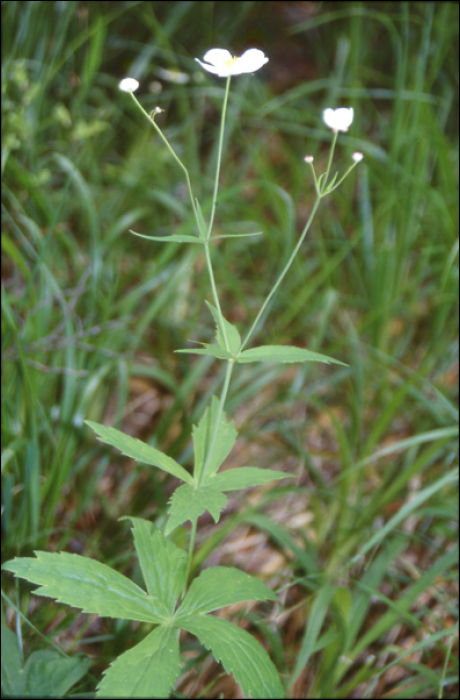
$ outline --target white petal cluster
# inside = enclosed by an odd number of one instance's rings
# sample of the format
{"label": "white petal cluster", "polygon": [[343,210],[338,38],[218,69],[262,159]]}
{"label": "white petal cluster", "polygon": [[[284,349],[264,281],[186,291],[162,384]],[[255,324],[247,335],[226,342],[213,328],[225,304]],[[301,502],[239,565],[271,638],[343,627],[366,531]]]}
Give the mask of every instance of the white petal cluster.
{"label": "white petal cluster", "polygon": [[341,131],[346,132],[349,128],[352,122],[353,122],[354,112],[353,108],[341,108],[335,109],[328,108],[323,111],[323,120],[326,125],[334,131]]}
{"label": "white petal cluster", "polygon": [[261,50],[255,48],[246,50],[241,57],[234,57],[228,50],[215,48],[208,51],[201,62],[198,58],[194,59],[207,71],[222,77],[226,77],[248,73],[252,73],[263,67],[269,60]]}
{"label": "white petal cluster", "polygon": [[140,83],[136,80],[132,78],[126,78],[122,80],[121,80],[118,86],[120,90],[125,91],[123,92],[131,93],[135,92],[138,88]]}

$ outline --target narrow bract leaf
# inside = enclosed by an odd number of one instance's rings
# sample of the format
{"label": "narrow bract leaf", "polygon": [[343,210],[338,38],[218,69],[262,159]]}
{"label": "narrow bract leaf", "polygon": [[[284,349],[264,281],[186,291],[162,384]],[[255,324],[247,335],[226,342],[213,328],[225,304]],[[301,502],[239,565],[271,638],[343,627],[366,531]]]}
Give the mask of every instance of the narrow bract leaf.
{"label": "narrow bract leaf", "polygon": [[326,189],[326,193],[330,191],[334,186],[337,180],[339,174],[337,171],[328,183]]}
{"label": "narrow bract leaf", "polygon": [[179,353],[196,354],[207,355],[215,357],[218,359],[232,359],[232,354],[228,351],[224,350],[218,346],[214,344],[209,344],[201,343],[205,347],[201,348],[183,349],[175,350],[175,352]]}
{"label": "narrow bract leaf", "polygon": [[235,234],[219,234],[211,237],[210,240],[217,240],[221,238],[233,238],[246,237],[263,235],[264,231],[257,231],[259,232],[254,232]]}
{"label": "narrow bract leaf", "polygon": [[269,483],[274,480],[296,477],[294,475],[278,471],[274,471],[253,467],[243,467],[241,468],[236,468],[215,474],[209,481],[209,483],[223,491],[244,489],[255,486]]}
{"label": "narrow bract leaf", "polygon": [[158,608],[156,602],[126,577],[102,563],[79,555],[62,552],[58,554],[36,551],[36,558],[17,558],[4,564],[2,568],[11,571],[17,576],[42,586],[34,591],[35,594],[54,598],[58,601],[81,609],[86,613],[95,613],[101,616],[157,623],[164,618],[162,608]]}
{"label": "narrow bract leaf", "polygon": [[138,233],[132,230],[130,230],[131,233],[139,237],[149,240],[168,243],[172,242],[179,243],[202,243],[202,239],[195,236],[183,234],[174,234],[167,236],[158,236],[146,235]]}
{"label": "narrow bract leaf", "polygon": [[207,227],[202,211],[200,204],[197,198],[195,198],[198,223],[200,233],[203,239],[207,239]]}
{"label": "narrow bract leaf", "polygon": [[235,360],[240,363],[245,363],[263,361],[271,361],[287,363],[304,362],[308,361],[325,363],[327,364],[332,363],[344,365],[344,363],[325,355],[301,348],[290,346],[267,345],[245,350]]}
{"label": "narrow bract leaf", "polygon": [[278,600],[276,595],[260,580],[236,568],[224,567],[214,567],[203,570],[198,577],[194,579],[186,596],[176,615],[176,622],[187,616],[211,612],[225,606],[244,601],[255,600]]}
{"label": "narrow bract leaf", "polygon": [[185,582],[186,552],[180,549],[150,522],[139,518],[129,517],[133,524],[133,533],[135,546],[138,553],[140,565],[148,593],[156,602],[156,609],[162,611],[165,619],[173,615],[176,604]]}
{"label": "narrow bract leaf", "polygon": [[267,653],[250,634],[225,620],[209,615],[197,615],[180,621],[180,626],[198,637],[202,644],[207,648],[211,650],[216,660],[221,661],[228,674],[232,673],[239,684],[245,696],[255,699],[272,698],[279,699],[284,697],[284,691],[276,669]]}
{"label": "narrow bract leaf", "polygon": [[181,485],[174,493],[170,500],[169,517],[165,532],[166,535],[170,534],[176,527],[190,519],[193,523],[197,521],[198,517],[208,510],[216,523],[219,521],[221,511],[225,506],[227,502],[227,497],[220,491],[212,486],[208,486],[192,487],[188,485]]}
{"label": "narrow bract leaf", "polygon": [[[217,340],[220,347],[225,350],[229,349],[233,356],[239,352],[241,345],[241,338],[238,329],[228,321],[225,318],[213,305],[206,301],[206,303],[214,318],[217,328]],[[226,344],[223,332],[224,327],[228,345],[228,349]]]}
{"label": "narrow bract leaf", "polygon": [[136,438],[131,437],[120,431],[112,427],[108,427],[91,421],[85,421],[96,433],[103,442],[116,448],[125,455],[132,458],[141,463],[153,465],[190,484],[194,483],[190,474],[179,464],[172,458],[153,447]]}
{"label": "narrow bract leaf", "polygon": [[120,655],[109,667],[105,672],[104,677],[97,689],[97,698],[166,698],[170,697],[170,691],[180,673],[181,664],[179,651],[178,630],[171,627],[159,626],[154,630],[140,643],[128,651]]}
{"label": "narrow bract leaf", "polygon": [[226,414],[222,411],[220,416],[217,437],[215,441],[212,455],[206,469],[206,474],[203,474],[204,465],[210,448],[213,430],[218,419],[219,405],[219,400],[213,395],[211,402],[211,406],[207,408],[198,424],[193,427],[192,436],[194,444],[195,460],[194,475],[196,480],[206,479],[217,471],[233,448],[238,434],[233,421],[227,421]]}

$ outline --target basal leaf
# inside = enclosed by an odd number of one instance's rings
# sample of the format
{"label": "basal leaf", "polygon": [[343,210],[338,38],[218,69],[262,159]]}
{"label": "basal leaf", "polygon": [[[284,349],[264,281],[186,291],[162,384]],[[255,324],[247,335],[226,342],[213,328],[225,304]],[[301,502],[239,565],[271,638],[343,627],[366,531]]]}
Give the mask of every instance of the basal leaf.
{"label": "basal leaf", "polygon": [[[213,395],[211,402],[211,406],[207,408],[202,417],[197,425],[193,427],[192,436],[194,444],[195,460],[194,474],[195,478],[198,482],[204,478],[206,479],[217,471],[228,455],[231,451],[236,441],[237,433],[233,421],[227,421],[227,418],[223,410],[218,420],[219,406],[219,400]],[[219,423],[218,430],[216,439],[214,443],[212,455],[206,467],[206,473],[204,473],[204,468],[209,449],[211,448],[211,442],[213,430],[217,420]]]}
{"label": "basal leaf", "polygon": [[209,615],[196,615],[180,621],[180,626],[198,637],[202,644],[207,648],[211,650],[216,660],[221,661],[228,674],[232,672],[246,697],[250,696],[254,699],[263,698],[284,698],[284,691],[278,673],[268,654],[250,634],[225,620]]}
{"label": "basal leaf", "polygon": [[87,673],[90,663],[88,659],[79,657],[65,658],[54,649],[46,649],[34,652],[30,655],[24,667],[25,691],[20,697],[25,698],[62,698],[72,686],[76,683]]}
{"label": "basal leaf", "polygon": [[344,365],[344,363],[325,355],[301,348],[290,346],[267,345],[245,350],[237,357],[237,362],[242,363],[265,361],[271,361],[287,363],[304,362],[308,361],[325,363],[327,364],[332,363]]}
{"label": "basal leaf", "polygon": [[139,237],[149,240],[168,243],[172,242],[179,243],[202,243],[202,239],[195,236],[183,234],[174,234],[167,236],[154,236],[141,234],[134,231],[130,230],[131,233]]}
{"label": "basal leaf", "polygon": [[129,517],[133,524],[133,533],[135,546],[138,553],[140,565],[148,593],[155,602],[156,609],[162,611],[164,619],[173,615],[177,601],[184,585],[186,562],[186,553],[169,540],[150,522],[139,518]]}
{"label": "basal leaf", "polygon": [[244,467],[231,469],[215,474],[206,482],[223,491],[245,489],[251,487],[268,483],[272,481],[287,478],[293,478],[295,475],[278,471],[271,470],[254,467]]}
{"label": "basal leaf", "polygon": [[223,330],[224,328],[228,344],[228,348],[233,356],[239,352],[241,345],[241,338],[238,329],[228,321],[225,318],[213,305],[206,301],[206,303],[214,318],[217,328],[217,340],[219,345],[222,349],[227,350],[227,346],[224,337]]}
{"label": "basal leaf", "polygon": [[22,668],[22,662],[17,637],[6,625],[2,624],[1,627],[1,689],[2,697],[24,697],[25,689],[25,681]]}
{"label": "basal leaf", "polygon": [[189,473],[179,464],[172,458],[162,452],[140,440],[132,437],[112,427],[108,427],[91,421],[85,421],[96,433],[103,442],[116,448],[125,455],[132,458],[141,463],[153,465],[190,484],[194,483],[193,479]]}
{"label": "basal leaf", "polygon": [[90,558],[64,552],[52,553],[36,551],[36,558],[18,558],[6,563],[1,567],[39,586],[33,593],[54,598],[58,601],[81,609],[87,613],[95,613],[101,616],[157,623],[163,619],[162,609],[157,608],[155,601],[129,579],[108,566]]}
{"label": "basal leaf", "polygon": [[208,510],[216,523],[219,521],[221,511],[225,506],[227,502],[226,496],[220,491],[212,486],[191,487],[187,484],[179,487],[174,493],[170,500],[169,517],[165,532],[166,536],[170,533],[177,527],[188,520],[196,522],[199,516]]}
{"label": "basal leaf", "polygon": [[175,350],[176,353],[198,354],[203,355],[207,355],[212,356],[218,359],[230,359],[233,355],[228,351],[224,350],[218,346],[214,344],[208,344],[202,343],[203,347],[199,348],[183,349]]}
{"label": "basal leaf", "polygon": [[118,657],[105,672],[104,677],[97,689],[97,698],[168,698],[172,687],[179,675],[181,666],[179,650],[178,630],[171,627],[159,626],[154,630],[140,643]]}
{"label": "basal leaf", "polygon": [[278,600],[276,595],[260,580],[236,568],[224,567],[214,567],[203,570],[198,577],[194,579],[186,596],[176,615],[176,622],[187,616],[211,612],[225,606],[244,601],[253,600]]}

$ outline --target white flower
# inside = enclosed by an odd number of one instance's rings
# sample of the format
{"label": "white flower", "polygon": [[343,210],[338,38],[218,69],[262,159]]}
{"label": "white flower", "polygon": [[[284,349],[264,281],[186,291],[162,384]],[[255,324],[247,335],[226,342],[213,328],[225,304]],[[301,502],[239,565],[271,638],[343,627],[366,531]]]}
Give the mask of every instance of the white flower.
{"label": "white flower", "polygon": [[357,163],[364,159],[364,155],[360,152],[356,152],[352,154],[352,160]]}
{"label": "white flower", "polygon": [[314,157],[310,155],[308,155],[304,157],[305,162],[307,162],[309,164],[313,163],[314,159]]}
{"label": "white flower", "polygon": [[125,91],[123,92],[131,93],[135,92],[138,88],[140,83],[136,80],[132,78],[126,78],[122,80],[121,80],[118,86],[120,90]]}
{"label": "white flower", "polygon": [[334,131],[347,131],[353,120],[354,112],[353,108],[339,108],[334,110],[330,108],[323,110],[323,120],[326,125]]}
{"label": "white flower", "polygon": [[252,73],[263,67],[269,60],[261,50],[257,49],[250,49],[244,52],[241,57],[234,57],[227,49],[215,49],[208,50],[203,59],[205,63],[196,58],[195,60],[207,71],[215,74],[221,77],[225,77],[247,73]]}

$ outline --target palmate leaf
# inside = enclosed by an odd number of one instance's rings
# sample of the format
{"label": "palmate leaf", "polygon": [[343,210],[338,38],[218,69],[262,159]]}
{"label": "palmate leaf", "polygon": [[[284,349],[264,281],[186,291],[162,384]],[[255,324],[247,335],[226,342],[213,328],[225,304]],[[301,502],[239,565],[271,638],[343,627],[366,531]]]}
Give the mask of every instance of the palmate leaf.
{"label": "palmate leaf", "polygon": [[150,522],[143,519],[132,517],[119,519],[130,519],[133,524],[133,535],[141,569],[148,593],[156,602],[156,609],[161,611],[165,619],[172,616],[174,612],[176,604],[185,582],[186,558],[186,553],[169,540]]}
{"label": "palmate leaf", "polygon": [[[132,518],[134,540],[149,595],[125,577],[101,563],[78,555],[37,552],[37,558],[19,558],[5,564],[1,567],[42,586],[35,593],[52,597],[88,612],[110,617],[150,622],[159,625],[138,645],[121,655],[110,665],[98,687],[97,697],[156,698],[168,697],[171,689],[180,673],[179,628],[183,628],[196,635],[204,645],[212,650],[217,660],[221,660],[228,672],[232,672],[245,693],[255,698],[282,697],[283,690],[275,669],[266,652],[249,634],[235,626],[204,613],[244,600],[277,600],[276,595],[261,582],[240,570],[221,567],[204,570],[192,584],[182,605],[174,616],[174,610],[184,582],[184,553],[149,522],[138,518]],[[73,666],[63,682],[75,682]],[[16,653],[12,664],[17,670],[19,661]]]}
{"label": "palmate leaf", "polygon": [[278,600],[276,595],[260,580],[236,568],[224,567],[214,567],[203,570],[198,577],[194,579],[186,596],[176,615],[176,622],[180,622],[183,617],[211,612],[228,605],[249,600]]}
{"label": "palmate leaf", "polygon": [[221,661],[227,673],[233,673],[235,679],[239,684],[244,694],[254,699],[263,698],[284,698],[284,691],[276,669],[267,653],[251,635],[228,621],[209,615],[191,615],[180,620],[180,626],[196,636],[205,647],[211,650],[216,660]]}
{"label": "palmate leaf", "polygon": [[242,363],[265,361],[270,361],[288,363],[313,361],[311,362],[332,363],[347,366],[342,362],[322,354],[293,346],[267,345],[244,350],[236,359],[237,362]]}
{"label": "palmate leaf", "polygon": [[186,484],[176,489],[170,500],[169,517],[165,530],[165,534],[168,535],[177,527],[188,520],[196,522],[199,516],[208,510],[216,523],[220,520],[220,511],[225,507],[228,499],[220,490],[211,485],[205,485],[197,487],[193,487]]}
{"label": "palmate leaf", "polygon": [[36,594],[54,598],[58,601],[81,609],[87,613],[95,613],[101,616],[157,623],[164,619],[163,607],[150,597],[145,592],[126,577],[104,564],[89,558],[64,552],[58,554],[36,551],[36,558],[18,558],[6,563],[1,567],[41,587],[34,591]]}
{"label": "palmate leaf", "polygon": [[190,474],[179,464],[172,458],[142,441],[127,435],[121,431],[114,428],[101,425],[92,421],[85,421],[96,433],[99,437],[101,441],[116,448],[125,455],[132,458],[141,463],[149,464],[160,468],[183,481],[190,484],[195,483]]}
{"label": "palmate leaf", "polygon": [[120,655],[109,667],[105,672],[104,677],[97,689],[97,698],[168,698],[172,687],[180,673],[181,663],[179,649],[178,630],[168,626],[159,626],[149,634],[144,640],[128,651]]}
{"label": "palmate leaf", "polygon": [[295,476],[283,472],[266,470],[255,467],[244,467],[230,470],[206,477],[203,484],[199,486],[182,485],[175,491],[170,500],[169,517],[165,531],[166,535],[170,534],[174,529],[188,520],[195,522],[206,510],[210,512],[215,522],[219,522],[221,510],[226,506],[227,498],[223,491],[238,490],[269,483],[274,480],[289,478]]}

